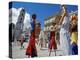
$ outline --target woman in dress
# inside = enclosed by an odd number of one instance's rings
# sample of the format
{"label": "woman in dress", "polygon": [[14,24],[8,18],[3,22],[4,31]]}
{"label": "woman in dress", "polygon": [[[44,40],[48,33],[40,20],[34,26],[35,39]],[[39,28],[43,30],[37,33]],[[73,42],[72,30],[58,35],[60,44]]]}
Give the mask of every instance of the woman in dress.
{"label": "woman in dress", "polygon": [[71,26],[71,43],[72,51],[72,55],[77,55],[78,53],[78,46],[77,45],[78,35],[77,22],[77,15],[75,14],[73,14],[71,18],[71,23],[72,21]]}
{"label": "woman in dress", "polygon": [[52,49],[54,49],[55,53],[55,57],[56,55],[56,51],[57,47],[55,39],[55,29],[52,25],[50,33],[50,40],[49,51],[50,49],[49,55],[50,57]]}

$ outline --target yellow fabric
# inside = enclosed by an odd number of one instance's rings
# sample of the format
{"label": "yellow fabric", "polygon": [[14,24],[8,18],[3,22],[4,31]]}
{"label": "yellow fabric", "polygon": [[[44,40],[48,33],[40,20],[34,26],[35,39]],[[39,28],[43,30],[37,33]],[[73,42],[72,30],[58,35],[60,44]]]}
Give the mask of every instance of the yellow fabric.
{"label": "yellow fabric", "polygon": [[78,37],[78,33],[76,32],[72,32],[71,37],[71,45],[73,42],[77,44]]}

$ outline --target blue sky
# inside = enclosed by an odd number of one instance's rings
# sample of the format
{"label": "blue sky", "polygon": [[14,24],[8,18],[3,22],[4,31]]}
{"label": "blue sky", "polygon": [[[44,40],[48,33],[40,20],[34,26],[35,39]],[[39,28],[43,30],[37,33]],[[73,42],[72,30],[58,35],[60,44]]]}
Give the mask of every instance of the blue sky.
{"label": "blue sky", "polygon": [[[50,4],[42,3],[38,3],[24,2],[13,2],[13,3],[12,7],[15,8],[19,8],[23,7],[27,13],[29,13],[31,16],[34,12],[37,16],[37,20],[41,23],[41,27],[43,30],[44,24],[44,19],[46,19],[46,18],[55,14],[60,11],[60,5],[58,4]],[[70,14],[71,11],[75,11],[79,9],[78,8],[76,5],[67,5],[67,9]]]}

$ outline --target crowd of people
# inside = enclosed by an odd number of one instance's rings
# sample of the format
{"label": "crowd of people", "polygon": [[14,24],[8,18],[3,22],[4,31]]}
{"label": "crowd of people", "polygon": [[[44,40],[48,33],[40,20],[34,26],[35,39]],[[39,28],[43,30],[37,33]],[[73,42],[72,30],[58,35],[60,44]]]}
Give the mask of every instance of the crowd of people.
{"label": "crowd of people", "polygon": [[[59,41],[61,52],[62,50],[62,55],[65,55],[63,56],[68,55],[77,55],[78,53],[78,42],[77,44],[78,38],[78,31],[77,22],[78,18],[76,14],[75,13],[70,16],[68,14],[67,9],[65,5],[61,5],[62,10],[61,13],[62,11],[61,17],[59,21],[59,23],[57,23],[53,26],[51,28],[48,32],[44,32],[42,29],[40,32],[39,37],[37,42],[39,42],[39,45],[42,47],[40,49],[44,48],[43,47],[44,44],[46,48],[47,47],[47,43],[48,43],[49,57],[51,55],[52,49],[55,51],[55,57],[56,55],[56,51],[58,47],[57,48],[56,35],[56,31],[60,30],[59,31],[59,38],[58,43]],[[36,57],[39,55],[37,54],[38,52],[37,53],[36,42],[35,31],[36,33],[35,28],[36,23],[35,25],[36,21],[36,14],[33,14],[32,17],[31,28],[32,26],[31,32],[30,30],[31,33],[28,45],[26,49],[26,55],[29,57]],[[21,46],[23,46],[23,37],[21,37],[22,41],[21,42]]]}

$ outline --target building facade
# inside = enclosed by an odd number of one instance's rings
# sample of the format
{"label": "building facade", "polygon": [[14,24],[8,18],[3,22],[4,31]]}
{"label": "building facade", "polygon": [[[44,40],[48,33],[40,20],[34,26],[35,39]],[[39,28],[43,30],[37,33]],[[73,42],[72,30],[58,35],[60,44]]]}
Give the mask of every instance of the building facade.
{"label": "building facade", "polygon": [[51,16],[46,19],[45,19],[44,23],[45,27],[44,25],[44,31],[49,31],[51,27],[58,23],[61,17],[61,16],[57,14],[52,16]]}

